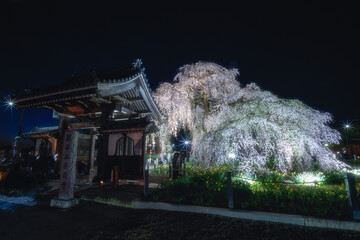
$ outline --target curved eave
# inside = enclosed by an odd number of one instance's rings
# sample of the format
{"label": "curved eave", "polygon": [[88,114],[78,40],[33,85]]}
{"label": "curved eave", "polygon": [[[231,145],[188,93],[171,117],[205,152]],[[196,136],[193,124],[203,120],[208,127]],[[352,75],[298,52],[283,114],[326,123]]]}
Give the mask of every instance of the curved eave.
{"label": "curved eave", "polygon": [[[147,105],[151,111],[157,116],[154,116],[156,120],[159,120],[161,116],[161,113],[159,109],[152,96],[151,91],[149,88],[149,86],[145,77],[142,73],[140,76],[142,85],[143,85],[143,89],[140,89],[140,92],[143,96]],[[141,91],[142,90],[144,91]]]}
{"label": "curved eave", "polygon": [[[68,100],[81,98],[94,96],[97,94],[91,92],[96,90],[97,86],[95,85],[91,85],[93,86],[88,86],[84,87],[65,90],[60,91],[56,92],[51,92],[29,97],[23,96],[22,98],[15,100],[15,109],[21,109],[35,107],[40,107],[45,106],[50,103],[54,103]],[[77,94],[72,96],[68,96],[69,94],[73,94],[74,93],[79,93]]]}
{"label": "curved eave", "polygon": [[49,137],[53,137],[60,132],[57,130],[52,130],[54,131],[44,132],[40,132],[30,133],[32,132],[22,134],[21,136],[24,138],[36,138]]}
{"label": "curved eave", "polygon": [[139,89],[139,93],[143,99],[147,107],[150,111],[154,119],[159,120],[161,113],[154,100],[151,94],[146,78],[143,73],[140,73],[135,75],[131,78],[120,80],[112,80],[100,82],[98,84],[98,92],[99,96],[104,97],[111,96],[127,92],[128,91],[134,89],[138,87]]}

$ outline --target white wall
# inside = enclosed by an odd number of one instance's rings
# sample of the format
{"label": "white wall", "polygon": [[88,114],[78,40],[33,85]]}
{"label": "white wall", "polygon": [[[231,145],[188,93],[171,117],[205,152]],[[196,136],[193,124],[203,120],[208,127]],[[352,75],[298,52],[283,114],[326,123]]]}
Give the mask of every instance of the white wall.
{"label": "white wall", "polygon": [[142,133],[138,132],[133,132],[135,133],[129,133],[127,136],[133,139],[134,143],[135,155],[142,155]]}
{"label": "white wall", "polygon": [[[142,133],[138,132],[133,132],[135,133],[130,133],[126,135],[134,140],[134,144],[135,155],[142,155]],[[119,133],[115,133],[113,134],[109,134],[108,149],[108,155],[111,156],[115,155],[116,153],[116,144],[117,142],[123,135]]]}

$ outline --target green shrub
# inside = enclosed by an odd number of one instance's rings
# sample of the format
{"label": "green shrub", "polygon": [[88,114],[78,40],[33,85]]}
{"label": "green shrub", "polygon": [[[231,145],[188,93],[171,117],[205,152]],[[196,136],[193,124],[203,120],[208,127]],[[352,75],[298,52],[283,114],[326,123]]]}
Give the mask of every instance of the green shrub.
{"label": "green shrub", "polygon": [[275,171],[271,171],[267,172],[262,172],[261,174],[257,174],[255,178],[256,181],[261,183],[264,184],[269,184],[269,186],[273,186],[272,183],[283,183],[285,178],[285,174]]}
{"label": "green shrub", "polygon": [[280,212],[314,216],[319,217],[350,218],[351,216],[345,189],[343,186],[314,186],[292,185],[280,185],[274,184],[275,187],[269,188],[268,186],[258,187],[253,192],[252,198],[250,200],[249,208],[255,210]]}
{"label": "green shrub", "polygon": [[329,185],[339,185],[344,184],[344,173],[339,171],[332,171],[330,172],[325,172],[324,175],[325,179],[324,180],[324,184]]}
{"label": "green shrub", "polygon": [[167,164],[165,165],[160,165],[156,167],[152,168],[149,169],[149,173],[152,174],[165,174],[169,173],[169,165]]}
{"label": "green shrub", "polygon": [[[351,210],[349,206],[345,187],[342,180],[340,185],[323,185],[309,186],[283,183],[285,178],[284,174],[273,172],[269,172],[265,174],[257,176],[255,180],[248,183],[246,178],[236,177],[232,179],[233,192],[234,198],[234,207],[238,209],[243,209],[263,211],[269,211],[295,214],[308,215],[318,217],[352,219]],[[185,177],[163,183],[160,187],[152,192],[152,200],[188,204],[218,207],[227,207],[227,179],[226,177],[227,167],[220,167],[218,168],[199,168],[189,171],[189,175]],[[339,174],[335,173],[324,174],[326,183],[340,183],[340,179]],[[358,195],[360,191],[360,184],[357,182]]]}

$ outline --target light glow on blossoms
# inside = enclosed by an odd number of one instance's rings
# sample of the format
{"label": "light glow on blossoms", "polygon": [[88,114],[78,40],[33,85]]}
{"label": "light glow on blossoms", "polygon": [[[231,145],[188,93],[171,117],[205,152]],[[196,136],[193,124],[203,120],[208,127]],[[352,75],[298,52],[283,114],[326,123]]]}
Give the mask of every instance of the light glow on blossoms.
{"label": "light glow on blossoms", "polygon": [[325,178],[322,172],[316,172],[318,173],[310,172],[304,172],[295,176],[295,181],[305,185],[308,185],[313,186],[322,182],[326,179]]}
{"label": "light glow on blossoms", "polygon": [[352,169],[350,170],[345,170],[345,172],[348,172],[358,176],[360,176],[360,169]]}
{"label": "light glow on blossoms", "polygon": [[[340,162],[325,144],[338,144],[341,134],[327,125],[333,120],[331,115],[313,109],[298,100],[288,99],[282,99],[267,91],[262,91],[254,82],[242,88],[236,78],[239,72],[235,69],[227,69],[215,63],[198,62],[198,63],[183,66],[175,77],[173,84],[167,83],[162,83],[153,95],[165,117],[161,120],[162,133],[174,135],[181,129],[188,129],[192,135],[192,146],[191,153],[196,165],[216,166],[230,163],[240,171],[251,175],[270,168],[286,173],[295,168],[301,170],[310,170],[316,165],[324,171],[346,168],[344,163]],[[160,138],[167,139],[165,135]],[[236,158],[229,154],[234,154]]]}

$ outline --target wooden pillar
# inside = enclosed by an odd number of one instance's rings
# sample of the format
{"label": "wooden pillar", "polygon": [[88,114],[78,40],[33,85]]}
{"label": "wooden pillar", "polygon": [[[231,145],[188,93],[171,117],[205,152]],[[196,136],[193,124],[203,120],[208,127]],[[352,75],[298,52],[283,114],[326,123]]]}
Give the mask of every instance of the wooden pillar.
{"label": "wooden pillar", "polygon": [[14,162],[19,162],[21,147],[21,138],[20,136],[16,136],[15,139],[15,141],[13,153],[13,159],[16,161]]}
{"label": "wooden pillar", "polygon": [[45,156],[48,157],[49,156],[49,152],[53,151],[50,149],[50,147],[51,141],[50,143],[49,139],[45,139],[46,147],[46,151]]}
{"label": "wooden pillar", "polygon": [[104,180],[105,181],[109,180],[111,172],[110,174],[109,169],[109,164],[107,161],[108,140],[109,137],[107,133],[103,133],[99,135],[99,152],[98,157],[99,155],[98,164],[98,175],[100,178],[100,180]]}
{"label": "wooden pillar", "polygon": [[104,173],[103,167],[104,169],[103,162],[103,147],[104,137],[103,133],[100,133],[98,137],[99,145],[97,160],[98,161],[97,178],[98,176],[99,180],[103,180],[104,175],[103,171]]}
{"label": "wooden pillar", "polygon": [[143,161],[142,161],[143,163],[140,170],[143,174],[144,180],[145,178],[145,171],[144,171],[146,167],[146,133],[144,130],[142,138],[142,155]]}
{"label": "wooden pillar", "polygon": [[124,141],[123,139],[123,154],[121,155],[125,156],[126,154],[126,143],[127,133],[126,132],[122,133]]}
{"label": "wooden pillar", "polygon": [[146,168],[144,171],[144,199],[147,200],[148,200],[149,190],[149,169]]}
{"label": "wooden pillar", "polygon": [[101,131],[106,124],[107,123],[110,112],[109,106],[104,105],[102,108],[101,119],[100,126],[99,145],[98,164],[98,174],[99,180],[108,181],[111,177],[111,173],[109,168],[109,164],[107,161],[108,145],[109,137],[107,133],[105,132],[101,132]]}
{"label": "wooden pillar", "polygon": [[50,141],[52,145],[51,152],[51,153],[53,157],[56,153],[56,149],[57,141],[54,137],[50,137],[49,139],[49,143]]}
{"label": "wooden pillar", "polygon": [[35,151],[34,155],[36,158],[39,154],[41,144],[42,140],[41,138],[37,138],[36,140],[35,147]]}
{"label": "wooden pillar", "polygon": [[89,176],[89,180],[91,183],[94,177],[94,168],[95,154],[95,150],[96,134],[96,129],[92,129],[91,132],[91,142],[90,159],[90,165]]}

